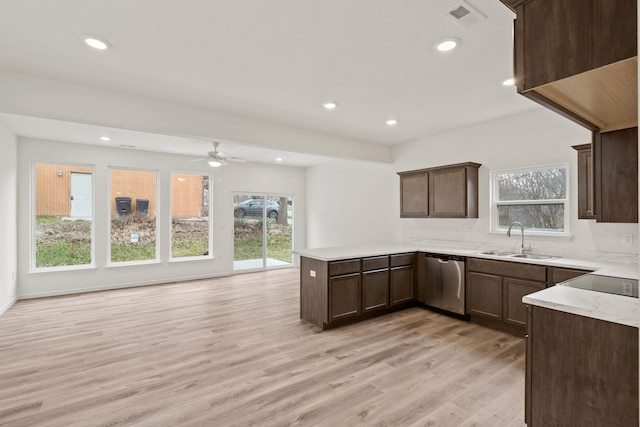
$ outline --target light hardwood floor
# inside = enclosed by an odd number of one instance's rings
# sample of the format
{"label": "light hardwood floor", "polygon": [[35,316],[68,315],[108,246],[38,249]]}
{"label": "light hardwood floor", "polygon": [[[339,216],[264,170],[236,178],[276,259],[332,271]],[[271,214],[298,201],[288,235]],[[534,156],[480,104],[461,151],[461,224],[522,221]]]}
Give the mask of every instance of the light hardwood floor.
{"label": "light hardwood floor", "polygon": [[5,426],[239,426],[306,425],[329,426],[523,426],[524,340],[416,307],[323,333],[299,319],[299,270],[289,269],[221,278],[18,302],[0,318],[0,425]]}

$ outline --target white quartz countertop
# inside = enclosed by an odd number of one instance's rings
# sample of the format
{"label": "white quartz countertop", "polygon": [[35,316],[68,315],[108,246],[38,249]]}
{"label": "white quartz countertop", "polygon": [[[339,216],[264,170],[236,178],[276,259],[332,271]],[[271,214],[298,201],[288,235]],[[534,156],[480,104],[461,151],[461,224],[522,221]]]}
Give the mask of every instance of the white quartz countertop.
{"label": "white quartz countertop", "polygon": [[[431,244],[409,243],[393,243],[386,244],[295,250],[298,255],[325,261],[332,261],[418,251],[425,252],[497,260],[509,262],[527,263],[557,267],[588,270],[594,270],[591,274],[633,279],[639,279],[637,259],[628,256],[584,259],[562,257],[540,260],[481,254],[482,250],[473,249],[442,247]],[[524,303],[555,309],[561,311],[635,327],[640,327],[640,299],[563,286],[554,286],[523,297]]]}
{"label": "white quartz countertop", "polygon": [[640,324],[640,304],[637,298],[581,289],[558,285],[534,293],[523,297],[523,303],[553,309],[560,311],[611,322],[639,328]]}
{"label": "white quartz countertop", "polygon": [[393,243],[389,244],[368,245],[358,246],[332,247],[298,250],[293,252],[298,255],[323,261],[333,261],[410,252],[425,252],[497,260],[511,262],[526,263],[575,269],[592,270],[595,274],[626,278],[636,279],[640,276],[637,263],[629,262],[619,262],[609,259],[605,260],[593,259],[588,260],[563,257],[541,260],[482,254],[482,250],[474,250],[458,248],[449,248],[409,243]]}

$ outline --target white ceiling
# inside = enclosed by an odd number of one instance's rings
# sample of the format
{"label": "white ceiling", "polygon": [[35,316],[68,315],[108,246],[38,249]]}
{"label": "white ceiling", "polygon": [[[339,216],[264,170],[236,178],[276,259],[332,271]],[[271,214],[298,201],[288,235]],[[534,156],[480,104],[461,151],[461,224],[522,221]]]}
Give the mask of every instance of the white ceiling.
{"label": "white ceiling", "polygon": [[[459,0],[187,0],[55,0],[0,0],[0,69],[237,115],[372,142],[394,145],[536,108],[535,104],[516,94],[515,88],[502,86],[501,82],[512,75],[512,13],[497,0],[471,0],[467,1],[487,18],[466,29],[445,15]],[[41,124],[5,116],[3,121],[19,135],[95,143],[79,139],[88,130],[66,125]],[[203,154],[211,148],[199,140],[196,152],[188,142],[179,145],[167,140],[160,148],[156,139],[153,149],[165,152],[178,145],[184,154]],[[83,45],[81,35],[94,34],[110,41],[112,50],[97,52]],[[440,53],[433,48],[439,39],[456,36],[462,44],[452,52]],[[251,147],[234,152],[231,144],[227,154],[249,157],[247,151],[256,150],[257,157],[274,158],[280,154]],[[329,99],[339,104],[334,111],[325,111],[320,105]],[[125,145],[143,146],[144,135],[134,132],[126,137],[142,139]],[[400,121],[396,127],[386,126],[385,120],[392,117]],[[309,158],[300,160],[300,166],[318,160]]]}

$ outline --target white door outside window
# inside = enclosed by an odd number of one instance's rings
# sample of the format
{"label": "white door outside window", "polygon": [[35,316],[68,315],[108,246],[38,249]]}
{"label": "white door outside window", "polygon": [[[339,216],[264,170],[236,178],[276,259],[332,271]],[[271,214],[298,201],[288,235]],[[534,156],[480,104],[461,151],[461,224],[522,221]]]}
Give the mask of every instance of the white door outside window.
{"label": "white door outside window", "polygon": [[71,192],[71,202],[70,216],[73,218],[85,218],[90,219],[92,216],[92,174],[82,173],[71,173],[71,184],[70,188]]}

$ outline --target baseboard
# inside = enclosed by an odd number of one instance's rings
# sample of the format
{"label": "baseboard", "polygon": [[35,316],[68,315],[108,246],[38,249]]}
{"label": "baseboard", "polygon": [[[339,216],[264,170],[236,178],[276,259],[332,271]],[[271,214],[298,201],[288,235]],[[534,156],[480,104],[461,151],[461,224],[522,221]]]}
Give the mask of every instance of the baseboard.
{"label": "baseboard", "polygon": [[4,306],[0,307],[0,315],[1,315],[14,305],[17,302],[18,298],[19,297],[15,297],[6,304]]}
{"label": "baseboard", "polygon": [[46,292],[19,294],[17,300],[41,298],[76,294],[129,288],[144,286],[183,282],[229,276],[233,273],[224,272],[226,273],[199,275],[195,276],[183,277],[179,279],[174,279],[163,281],[155,280],[134,282],[93,287],[66,289]]}

